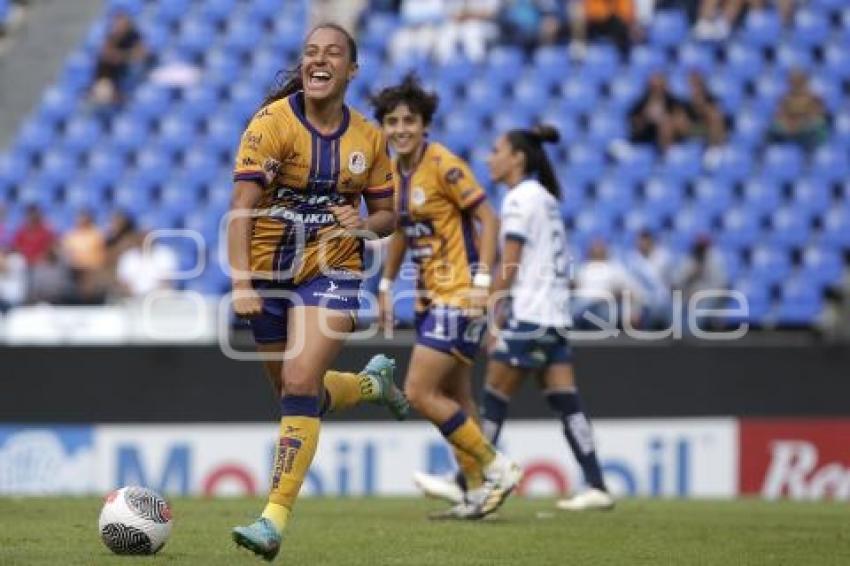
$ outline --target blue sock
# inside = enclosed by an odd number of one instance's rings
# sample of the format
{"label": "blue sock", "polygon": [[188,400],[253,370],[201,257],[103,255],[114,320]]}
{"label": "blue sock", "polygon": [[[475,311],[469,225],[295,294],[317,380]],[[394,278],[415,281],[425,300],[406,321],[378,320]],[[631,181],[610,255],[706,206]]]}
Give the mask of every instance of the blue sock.
{"label": "blue sock", "polygon": [[607,491],[598,460],[596,455],[592,431],[588,420],[581,407],[580,399],[576,391],[554,391],[546,394],[547,401],[552,409],[559,413],[563,426],[564,433],[568,443],[582,470],[587,484],[594,488]]}
{"label": "blue sock", "polygon": [[481,411],[482,431],[487,439],[495,446],[498,442],[502,427],[507,416],[509,400],[502,394],[485,387],[483,400]]}

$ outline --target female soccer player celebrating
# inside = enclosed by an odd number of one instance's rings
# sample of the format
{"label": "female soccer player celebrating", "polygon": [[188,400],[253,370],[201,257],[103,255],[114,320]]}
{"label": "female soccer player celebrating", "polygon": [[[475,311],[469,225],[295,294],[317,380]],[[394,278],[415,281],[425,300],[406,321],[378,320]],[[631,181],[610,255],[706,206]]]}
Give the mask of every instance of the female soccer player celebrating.
{"label": "female soccer player celebrating", "polygon": [[[408,75],[399,85],[383,89],[373,100],[375,114],[397,155],[393,165],[397,180],[396,205],[401,225],[392,237],[379,288],[380,315],[385,324],[392,324],[393,315],[391,286],[399,271],[405,251],[409,249],[418,269],[416,329],[417,337],[406,378],[405,392],[413,407],[435,424],[453,447],[469,488],[467,500],[458,504],[446,515],[462,518],[479,518],[494,511],[504,500],[519,480],[522,472],[487,441],[475,421],[471,390],[471,362],[479,346],[484,328],[483,308],[486,304],[490,282],[489,270],[494,260],[499,223],[468,166],[443,146],[426,141],[427,131],[438,103],[437,95],[424,91],[414,75]],[[474,229],[474,220],[482,227],[477,235]]]}
{"label": "female soccer player celebrating", "polygon": [[[322,412],[350,406],[362,400],[382,401],[400,418],[405,415],[408,403],[392,383],[393,362],[384,356],[375,356],[362,375],[326,372],[343,345],[345,334],[353,331],[353,315],[359,307],[362,234],[389,235],[396,227],[391,166],[384,135],[361,115],[344,105],[345,90],[357,71],[357,46],[345,30],[335,25],[319,25],[307,35],[300,63],[288,81],[268,98],[244,132],[236,160],[231,218],[228,224],[228,244],[234,287],[233,307],[237,315],[248,317],[260,351],[277,354],[276,361],[266,361],[266,369],[281,396],[281,421],[270,496],[261,518],[250,525],[233,529],[234,541],[271,561],[277,554],[285,525],[316,450]],[[361,218],[357,209],[361,196],[365,197],[369,216]]]}
{"label": "female soccer player celebrating", "polygon": [[509,190],[502,204],[500,238],[503,245],[500,268],[495,274],[492,290],[495,298],[506,295],[500,331],[491,344],[482,412],[482,426],[488,431],[491,442],[496,443],[506,416],[509,401],[526,375],[539,372],[549,406],[559,414],[567,441],[583,471],[589,489],[573,498],[559,502],[558,507],[566,510],[607,509],[614,506],[614,501],[607,491],[595,452],[592,431],[578,396],[566,333],[572,322],[569,314],[568,263],[564,225],[559,213],[559,184],[543,147],[545,142],[558,142],[558,131],[548,126],[539,126],[531,130],[512,130],[498,139],[489,158],[489,167],[493,181],[507,184]]}

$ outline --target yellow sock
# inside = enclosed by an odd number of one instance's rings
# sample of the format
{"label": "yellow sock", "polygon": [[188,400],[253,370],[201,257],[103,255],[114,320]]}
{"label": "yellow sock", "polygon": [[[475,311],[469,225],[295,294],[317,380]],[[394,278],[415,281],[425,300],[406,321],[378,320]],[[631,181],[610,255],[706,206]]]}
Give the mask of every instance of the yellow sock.
{"label": "yellow sock", "polygon": [[472,489],[479,487],[483,484],[483,471],[481,466],[475,458],[453,445],[454,456],[466,480],[467,488]]}
{"label": "yellow sock", "polygon": [[262,513],[262,517],[271,520],[278,532],[282,532],[284,530],[289,518],[291,512],[289,508],[279,504],[268,502]]}
{"label": "yellow sock", "polygon": [[325,412],[338,411],[352,407],[364,400],[376,400],[380,392],[374,378],[366,374],[360,374],[332,371],[325,372],[324,383],[329,399]]}
{"label": "yellow sock", "polygon": [[284,526],[315,454],[318,443],[320,424],[318,416],[318,398],[310,396],[285,396],[282,400],[282,417],[280,427],[280,435],[276,453],[271,489],[268,502],[288,510],[283,511],[277,507],[267,508],[272,516],[267,517],[277,525]]}
{"label": "yellow sock", "polygon": [[[455,447],[475,458],[481,467],[485,467],[495,459],[496,451],[483,434],[473,419],[467,417],[461,410],[440,428],[448,433],[446,436],[450,443]],[[462,423],[458,426],[454,426],[458,421]]]}

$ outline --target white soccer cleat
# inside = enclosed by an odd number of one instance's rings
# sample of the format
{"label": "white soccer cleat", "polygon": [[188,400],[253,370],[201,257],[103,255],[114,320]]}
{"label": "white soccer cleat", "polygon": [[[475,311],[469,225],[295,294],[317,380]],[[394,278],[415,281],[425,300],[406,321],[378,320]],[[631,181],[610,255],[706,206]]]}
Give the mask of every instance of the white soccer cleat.
{"label": "white soccer cleat", "polygon": [[484,483],[475,495],[475,503],[478,507],[481,517],[491,514],[501,506],[521,480],[523,473],[519,465],[499,453],[496,458],[484,471]]}
{"label": "white soccer cleat", "polygon": [[615,500],[609,493],[595,488],[591,488],[579,494],[573,496],[567,499],[562,499],[556,503],[557,508],[562,510],[569,511],[602,510],[610,510],[614,508],[615,504]]}
{"label": "white soccer cleat", "polygon": [[415,472],[413,476],[414,484],[427,496],[432,498],[444,500],[456,505],[464,504],[464,492],[454,479],[455,475],[449,476],[442,476],[432,475],[421,472]]}

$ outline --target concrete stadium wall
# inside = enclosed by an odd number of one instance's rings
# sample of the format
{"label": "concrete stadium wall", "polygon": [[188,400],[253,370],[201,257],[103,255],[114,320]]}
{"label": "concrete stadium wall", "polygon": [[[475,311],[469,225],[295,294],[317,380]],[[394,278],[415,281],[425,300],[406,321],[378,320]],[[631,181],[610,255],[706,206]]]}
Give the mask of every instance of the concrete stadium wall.
{"label": "concrete stadium wall", "polygon": [[[169,347],[0,347],[0,422],[32,423],[187,422],[256,422],[277,420],[277,406],[258,363],[230,361],[215,347]],[[672,346],[580,346],[575,350],[579,383],[592,417],[600,418],[704,416],[838,416],[850,414],[850,350],[821,347],[792,347],[694,346],[679,344]],[[528,382],[511,406],[511,418],[549,418],[548,409],[533,384]],[[377,348],[357,344],[347,347],[336,365],[341,369],[360,368]],[[346,419],[371,420],[387,418],[385,410],[365,406],[341,416]],[[387,346],[380,349],[396,357],[402,371],[408,366],[409,346]],[[479,387],[484,367],[480,361],[475,373]]]}

